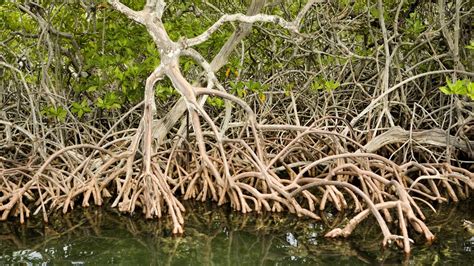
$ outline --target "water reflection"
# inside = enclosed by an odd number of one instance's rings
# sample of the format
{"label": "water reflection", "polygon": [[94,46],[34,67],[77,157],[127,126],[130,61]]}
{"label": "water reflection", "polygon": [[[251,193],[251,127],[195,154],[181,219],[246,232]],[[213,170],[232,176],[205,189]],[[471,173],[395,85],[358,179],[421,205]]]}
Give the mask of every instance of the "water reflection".
{"label": "water reflection", "polygon": [[14,222],[0,222],[0,264],[15,264],[20,263],[40,265],[63,264],[81,265],[85,264],[152,265],[302,265],[335,264],[342,265],[408,263],[423,264],[437,262],[441,264],[468,264],[474,261],[473,245],[468,234],[462,230],[462,219],[474,220],[472,205],[466,203],[455,209],[446,208],[429,218],[429,225],[439,239],[431,246],[417,245],[408,259],[396,248],[380,249],[381,238],[380,230],[369,222],[357,230],[353,236],[346,240],[327,240],[323,236],[328,229],[329,224],[344,222],[343,216],[331,216],[324,222],[317,223],[280,215],[244,215],[221,208],[216,209],[211,206],[195,204],[187,206],[185,236],[171,236],[167,221],[143,221],[139,214],[135,217],[124,216],[112,210],[89,209],[51,218],[52,223],[47,225],[31,219],[24,226]]}

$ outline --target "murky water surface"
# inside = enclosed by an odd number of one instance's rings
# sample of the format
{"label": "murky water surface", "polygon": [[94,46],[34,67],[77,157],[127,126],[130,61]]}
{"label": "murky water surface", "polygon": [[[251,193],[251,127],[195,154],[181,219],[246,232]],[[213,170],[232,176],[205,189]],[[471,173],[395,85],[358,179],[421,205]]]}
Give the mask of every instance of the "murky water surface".
{"label": "murky water surface", "polygon": [[330,227],[347,221],[342,215],[336,216],[328,214],[322,222],[318,222],[281,215],[245,215],[213,206],[193,204],[187,207],[185,235],[179,237],[170,235],[168,221],[143,221],[138,214],[134,217],[121,215],[112,210],[97,209],[77,210],[70,214],[53,216],[50,225],[31,219],[23,226],[13,221],[0,223],[0,265],[173,265],[311,265],[328,264],[335,265],[396,264],[405,263],[413,265],[427,264],[474,265],[474,238],[462,228],[462,219],[474,221],[474,205],[472,201],[452,208],[445,206],[439,209],[439,214],[429,214],[428,225],[438,239],[430,247],[419,238],[410,257],[406,257],[395,247],[381,248],[381,230],[370,220],[365,222],[348,240],[330,240],[323,237]]}

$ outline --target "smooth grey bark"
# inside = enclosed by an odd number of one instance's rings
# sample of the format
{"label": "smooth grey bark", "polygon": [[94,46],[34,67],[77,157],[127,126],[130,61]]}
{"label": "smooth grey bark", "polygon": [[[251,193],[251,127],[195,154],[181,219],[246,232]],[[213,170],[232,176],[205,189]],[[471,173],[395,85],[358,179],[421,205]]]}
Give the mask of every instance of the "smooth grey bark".
{"label": "smooth grey bark", "polygon": [[[250,33],[252,26],[250,23],[240,23],[237,28],[222,47],[217,55],[213,59],[210,64],[211,68],[211,71],[216,72],[225,65],[230,55],[241,41]],[[154,121],[153,136],[158,145],[161,145],[167,134],[183,115],[186,110],[185,98],[180,98],[171,109],[163,118]],[[258,14],[265,4],[265,0],[253,0],[248,9],[246,14],[250,16]]]}

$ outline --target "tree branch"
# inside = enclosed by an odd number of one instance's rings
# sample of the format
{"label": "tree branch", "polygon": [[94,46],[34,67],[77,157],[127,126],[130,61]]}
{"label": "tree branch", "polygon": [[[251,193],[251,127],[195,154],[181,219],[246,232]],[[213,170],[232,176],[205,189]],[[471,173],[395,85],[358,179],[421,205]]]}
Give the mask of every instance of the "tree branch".
{"label": "tree branch", "polygon": [[397,126],[382,134],[373,139],[364,146],[363,151],[371,153],[375,152],[384,146],[391,144],[397,143],[401,143],[411,140],[415,141],[420,144],[425,144],[444,147],[449,146],[453,146],[463,151],[468,154],[472,153],[471,147],[474,147],[474,141],[464,141],[459,138],[452,136],[449,138],[449,142],[447,142],[446,131],[439,129],[433,129],[415,132],[410,132],[401,128]]}
{"label": "tree branch", "polygon": [[164,11],[166,4],[164,0],[147,0],[147,2],[144,8],[145,11],[149,13],[155,12],[154,16],[155,15],[159,18],[161,19],[164,12]]}
{"label": "tree branch", "polygon": [[230,22],[237,21],[247,23],[264,22],[268,22],[277,24],[284,28],[294,32],[298,32],[298,26],[293,22],[289,22],[278,16],[269,15],[261,14],[250,16],[245,15],[241,14],[235,14],[229,15],[224,15],[216,22],[204,32],[198,36],[187,40],[185,42],[187,46],[194,46],[202,43],[208,40],[214,32],[215,32],[226,22]]}
{"label": "tree branch", "polygon": [[144,24],[145,22],[144,16],[143,16],[141,11],[137,11],[133,10],[120,2],[119,0],[108,0],[108,3],[112,5],[115,9],[124,14],[129,18],[141,24]]}
{"label": "tree branch", "polygon": [[306,4],[300,11],[295,19],[293,23],[297,26],[299,27],[300,23],[303,18],[313,5],[317,3],[323,3],[327,1],[325,0],[311,0],[306,3]]}

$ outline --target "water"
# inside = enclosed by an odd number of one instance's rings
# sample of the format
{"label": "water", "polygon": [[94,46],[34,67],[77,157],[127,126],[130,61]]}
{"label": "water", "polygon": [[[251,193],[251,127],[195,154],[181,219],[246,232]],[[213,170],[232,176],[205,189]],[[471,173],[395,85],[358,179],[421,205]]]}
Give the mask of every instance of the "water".
{"label": "water", "polygon": [[392,246],[382,250],[380,229],[368,220],[347,239],[331,240],[322,237],[330,226],[345,220],[343,215],[336,216],[328,214],[325,221],[316,223],[310,220],[280,215],[243,215],[223,208],[202,204],[187,205],[185,235],[177,237],[170,234],[168,221],[143,221],[138,214],[134,217],[119,214],[112,210],[97,209],[77,210],[66,215],[56,214],[51,217],[52,222],[47,225],[34,219],[29,219],[25,225],[19,225],[16,221],[0,222],[0,265],[161,265],[313,265],[328,264],[337,265],[395,264],[474,265],[474,243],[469,242],[470,235],[462,229],[462,219],[474,220],[473,202],[461,204],[455,207],[444,205],[438,214],[430,214],[428,225],[438,239],[430,246],[426,245],[422,239],[415,239],[416,244],[410,257],[405,257],[400,250]]}

